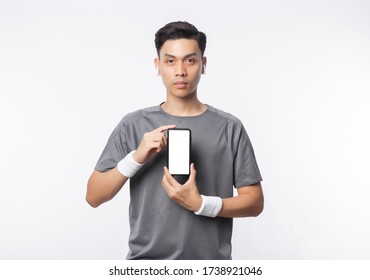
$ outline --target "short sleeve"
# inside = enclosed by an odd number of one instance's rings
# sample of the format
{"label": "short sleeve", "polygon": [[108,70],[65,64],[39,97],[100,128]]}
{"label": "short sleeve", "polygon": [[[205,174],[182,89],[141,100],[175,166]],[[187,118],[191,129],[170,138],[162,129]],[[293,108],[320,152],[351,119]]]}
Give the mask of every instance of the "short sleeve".
{"label": "short sleeve", "polygon": [[128,154],[127,149],[126,137],[125,132],[125,127],[123,119],[117,126],[111,134],[105,147],[94,169],[101,172],[107,171],[116,167],[117,163],[122,159]]}
{"label": "short sleeve", "polygon": [[244,127],[242,126],[239,133],[239,137],[236,138],[237,142],[236,154],[234,158],[234,186],[238,188],[239,187],[255,184],[263,180],[262,179],[251,142]]}

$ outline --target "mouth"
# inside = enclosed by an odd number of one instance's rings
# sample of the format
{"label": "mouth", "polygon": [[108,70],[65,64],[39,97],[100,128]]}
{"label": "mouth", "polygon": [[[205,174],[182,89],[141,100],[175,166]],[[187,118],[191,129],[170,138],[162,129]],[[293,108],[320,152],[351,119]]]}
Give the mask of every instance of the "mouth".
{"label": "mouth", "polygon": [[178,81],[174,83],[175,87],[180,89],[185,88],[187,87],[188,83],[184,81]]}

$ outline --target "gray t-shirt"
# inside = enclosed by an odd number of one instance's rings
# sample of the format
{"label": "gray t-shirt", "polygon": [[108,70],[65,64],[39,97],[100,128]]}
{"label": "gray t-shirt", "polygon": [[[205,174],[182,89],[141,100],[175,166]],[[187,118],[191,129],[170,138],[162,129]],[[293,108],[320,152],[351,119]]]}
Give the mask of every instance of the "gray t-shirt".
{"label": "gray t-shirt", "polygon": [[[262,180],[255,158],[252,146],[247,134],[240,120],[229,114],[210,106],[205,112],[197,116],[183,117],[169,115],[158,105],[133,112],[125,116],[112,133],[95,169],[104,172],[116,167],[117,163],[131,151],[136,149],[140,143],[144,133],[151,131],[163,125],[176,124],[178,128],[189,128],[192,133],[191,159],[197,172],[196,181],[200,193],[204,195],[217,196],[224,198],[233,197],[233,187],[241,187],[257,183]],[[163,168],[166,164],[166,151],[162,150],[148,161],[130,180],[130,195],[129,218],[130,223],[129,252],[126,259],[231,259],[231,242],[233,219],[220,217],[212,218],[196,215],[192,212],[180,206],[170,199],[161,184],[163,176]],[[180,180],[185,178],[176,178]]]}

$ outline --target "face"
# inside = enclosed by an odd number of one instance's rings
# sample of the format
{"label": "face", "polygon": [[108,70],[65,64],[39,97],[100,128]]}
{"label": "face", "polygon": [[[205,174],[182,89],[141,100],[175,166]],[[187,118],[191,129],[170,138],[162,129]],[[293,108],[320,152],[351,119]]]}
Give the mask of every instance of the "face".
{"label": "face", "polygon": [[195,96],[197,92],[197,87],[202,73],[203,73],[206,62],[206,58],[201,56],[201,52],[195,39],[176,39],[174,40],[167,40],[161,48],[159,58],[155,58],[155,63],[167,91],[167,95],[180,98],[187,98]]}

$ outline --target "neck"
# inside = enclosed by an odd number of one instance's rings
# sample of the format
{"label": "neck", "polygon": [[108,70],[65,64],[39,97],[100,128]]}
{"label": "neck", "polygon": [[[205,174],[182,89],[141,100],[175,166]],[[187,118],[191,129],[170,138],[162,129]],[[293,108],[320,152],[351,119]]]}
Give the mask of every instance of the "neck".
{"label": "neck", "polygon": [[207,105],[204,104],[199,101],[196,95],[195,95],[191,98],[180,98],[174,97],[168,94],[165,103],[162,104],[162,108],[166,113],[177,116],[194,116],[198,115],[202,113],[207,109]]}

